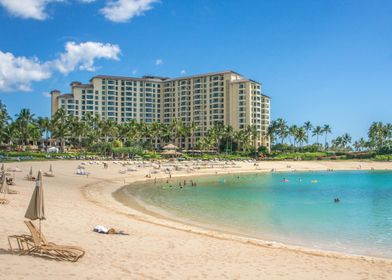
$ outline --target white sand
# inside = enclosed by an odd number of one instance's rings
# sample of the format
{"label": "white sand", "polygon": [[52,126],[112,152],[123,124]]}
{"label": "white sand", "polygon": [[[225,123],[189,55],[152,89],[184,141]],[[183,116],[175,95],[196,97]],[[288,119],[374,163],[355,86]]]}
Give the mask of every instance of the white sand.
{"label": "white sand", "polygon": [[[147,215],[124,206],[112,198],[112,192],[124,185],[144,178],[151,168],[120,174],[119,170],[126,169],[121,166],[111,163],[106,171],[102,165],[87,165],[86,169],[92,173],[88,177],[76,175],[75,170],[81,161],[55,161],[53,162],[30,162],[6,164],[6,167],[20,167],[23,173],[15,173],[17,185],[11,188],[21,192],[16,195],[8,195],[9,205],[0,205],[0,279],[392,279],[392,260],[350,256],[336,253],[321,252],[287,246],[280,246],[266,243],[260,240],[252,240],[189,226]],[[12,255],[8,252],[7,235],[28,233],[22,220],[35,184],[22,179],[32,166],[36,174],[39,167],[44,171],[48,170],[51,163],[57,177],[44,179],[47,220],[42,223],[43,230],[48,240],[61,244],[82,246],[86,251],[86,255],[76,263],[53,261],[37,257]],[[288,162],[260,162],[258,168],[249,163],[242,163],[240,168],[220,169],[219,173],[249,172],[254,170],[268,171],[274,168],[279,171],[298,170],[325,170],[331,168],[338,170],[357,169],[360,164],[362,169],[392,169],[392,163],[366,162]],[[96,224],[106,225],[129,232],[129,236],[97,234],[91,231]],[[216,169],[204,169],[190,174],[215,174]],[[189,176],[186,171],[173,172],[173,176]],[[161,173],[152,177],[168,177]]]}

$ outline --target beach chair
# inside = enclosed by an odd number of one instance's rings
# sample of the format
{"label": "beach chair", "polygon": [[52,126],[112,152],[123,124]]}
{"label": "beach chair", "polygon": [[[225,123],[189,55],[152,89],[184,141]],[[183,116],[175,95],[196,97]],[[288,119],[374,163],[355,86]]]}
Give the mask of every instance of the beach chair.
{"label": "beach chair", "polygon": [[7,185],[15,185],[14,178],[10,177],[6,177],[6,181]]}
{"label": "beach chair", "polygon": [[30,175],[31,174],[27,174],[24,178],[28,181],[34,181],[37,179],[35,177]]}
{"label": "beach chair", "polygon": [[31,233],[31,237],[25,236],[19,236],[15,238],[22,244],[18,245],[20,249],[20,253],[24,255],[36,255],[51,258],[56,260],[76,262],[80,258],[86,253],[82,248],[76,246],[60,245],[47,241],[43,234],[37,229],[31,221],[25,221],[25,223]]}
{"label": "beach chair", "polygon": [[44,172],[43,176],[44,175],[46,177],[55,177],[54,173],[52,172]]}
{"label": "beach chair", "polygon": [[10,189],[8,189],[8,194],[19,194],[19,191],[14,190]]}

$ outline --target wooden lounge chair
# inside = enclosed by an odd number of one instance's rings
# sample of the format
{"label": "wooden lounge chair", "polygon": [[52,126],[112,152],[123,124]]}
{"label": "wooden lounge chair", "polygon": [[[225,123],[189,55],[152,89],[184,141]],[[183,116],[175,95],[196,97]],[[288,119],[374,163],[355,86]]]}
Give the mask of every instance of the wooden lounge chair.
{"label": "wooden lounge chair", "polygon": [[37,179],[33,176],[30,176],[29,174],[24,177],[24,178],[29,181],[34,181]]}
{"label": "wooden lounge chair", "polygon": [[47,242],[44,236],[34,225],[31,221],[24,221],[29,230],[32,236],[27,235],[11,236],[9,238],[9,243],[12,252],[12,249],[10,239],[14,238],[17,240],[19,248],[19,253],[25,255],[36,255],[53,259],[58,260],[63,260],[68,261],[75,262],[85,254],[85,252],[82,248],[74,246],[58,245],[51,242]]}
{"label": "wooden lounge chair", "polygon": [[19,191],[14,190],[10,189],[8,189],[8,194],[19,194]]}
{"label": "wooden lounge chair", "polygon": [[54,173],[48,172],[44,172],[44,176],[49,177],[55,177]]}

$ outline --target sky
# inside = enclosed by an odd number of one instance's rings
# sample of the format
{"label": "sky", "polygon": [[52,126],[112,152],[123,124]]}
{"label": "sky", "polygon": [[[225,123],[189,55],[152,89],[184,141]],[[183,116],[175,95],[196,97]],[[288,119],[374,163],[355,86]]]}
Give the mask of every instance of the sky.
{"label": "sky", "polygon": [[173,77],[225,70],[233,70],[262,83],[264,93],[271,97],[271,119],[283,118],[290,124],[300,125],[309,120],[315,125],[330,124],[335,137],[348,131],[355,139],[365,136],[372,121],[392,122],[392,0],[305,0],[301,1],[285,0],[68,0],[0,0],[0,100],[7,105],[9,113],[13,116],[23,108],[30,108],[35,115],[50,116],[50,99],[48,93],[55,88],[68,94],[72,80],[87,83],[92,76],[101,74],[129,76],[155,75]]}

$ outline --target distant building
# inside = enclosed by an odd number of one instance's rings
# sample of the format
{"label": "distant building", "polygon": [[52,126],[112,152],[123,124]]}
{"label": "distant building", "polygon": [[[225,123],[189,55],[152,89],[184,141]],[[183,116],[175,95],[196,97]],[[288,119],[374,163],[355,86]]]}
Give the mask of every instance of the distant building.
{"label": "distant building", "polygon": [[64,108],[67,113],[80,117],[87,113],[98,114],[104,119],[113,119],[120,123],[135,120],[139,122],[152,123],[152,122],[171,123],[173,119],[177,119],[186,124],[195,123],[197,128],[194,134],[194,139],[184,138],[181,142],[183,148],[191,148],[214,124],[219,123],[230,125],[236,130],[242,130],[248,125],[255,125],[260,133],[260,139],[257,139],[257,145],[270,146],[267,130],[270,123],[270,98],[262,93],[261,84],[232,71],[225,71],[175,78],[170,78],[150,76],[144,76],[140,78],[101,75],[92,77],[89,84],[83,84],[79,82],[71,82],[71,94],[62,94],[57,90],[51,91],[52,109],[52,115],[60,108]]}

